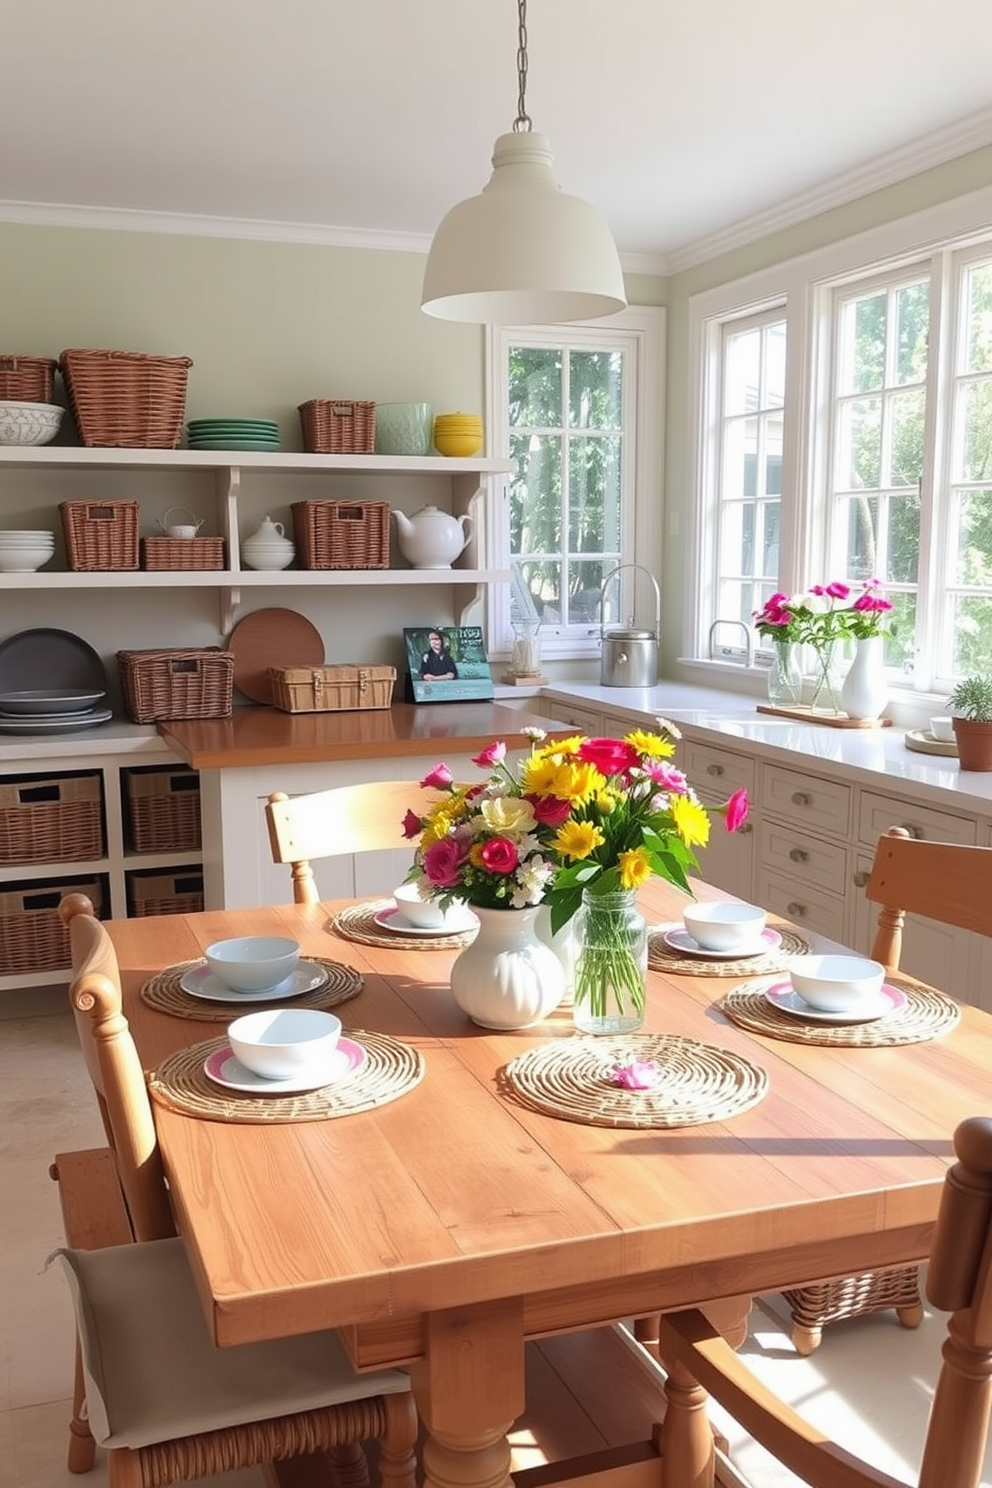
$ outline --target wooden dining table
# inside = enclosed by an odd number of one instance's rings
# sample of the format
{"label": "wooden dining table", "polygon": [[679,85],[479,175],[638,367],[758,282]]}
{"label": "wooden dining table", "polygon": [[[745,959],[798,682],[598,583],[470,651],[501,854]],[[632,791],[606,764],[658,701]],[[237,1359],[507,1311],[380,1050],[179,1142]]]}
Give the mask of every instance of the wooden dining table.
{"label": "wooden dining table", "polygon": [[[614,1127],[568,1119],[528,1104],[507,1084],[506,1066],[526,1051],[575,1037],[567,1008],[525,1031],[495,1032],[473,1025],[451,1000],[448,975],[456,950],[358,943],[334,930],[340,902],[110,921],[125,987],[125,1006],[146,1072],[175,1051],[223,1033],[225,1027],[157,1011],[139,993],[161,969],[199,957],[212,940],[244,934],[288,934],[308,953],[355,968],[364,978],[361,993],[337,1008],[347,1031],[386,1034],[422,1059],[423,1077],[400,1097],[376,1108],[328,1119],[255,1124],[200,1118],[155,1102],[155,1119],[174,1206],[212,1337],[219,1347],[333,1327],[340,1330],[356,1369],[409,1365],[427,1438],[423,1460],[427,1484],[498,1488],[509,1479],[508,1431],[524,1407],[525,1341],[680,1307],[724,1302],[821,1279],[925,1258],[956,1123],[987,1109],[992,1052],[992,1015],[963,1006],[959,1023],[935,1037],[890,1048],[810,1045],[748,1031],[727,1019],[720,1000],[745,978],[649,971],[645,1032],[694,1041],[746,1061],[768,1079],[763,1096],[740,1114],[681,1127]],[[679,921],[685,895],[654,879],[638,895],[653,927]]]}

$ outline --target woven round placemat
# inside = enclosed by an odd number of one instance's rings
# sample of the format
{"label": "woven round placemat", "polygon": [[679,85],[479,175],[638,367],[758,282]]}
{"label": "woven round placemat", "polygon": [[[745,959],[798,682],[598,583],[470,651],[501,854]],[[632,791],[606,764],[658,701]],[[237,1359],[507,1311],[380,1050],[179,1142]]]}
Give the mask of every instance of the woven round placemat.
{"label": "woven round placemat", "polygon": [[786,970],[789,957],[809,953],[809,944],[799,933],[782,927],[778,932],[782,938],[780,947],[761,955],[732,960],[683,955],[667,946],[662,936],[674,926],[667,925],[651,929],[649,933],[649,967],[664,972],[712,976],[766,975]]}
{"label": "woven round placemat", "polygon": [[374,916],[394,903],[387,898],[351,906],[336,913],[329,922],[332,929],[344,938],[363,944],[396,949],[427,951],[452,948],[461,949],[471,941],[477,932],[474,928],[457,934],[424,936],[405,935],[398,932],[385,932],[375,922]]}
{"label": "woven round placemat", "polygon": [[765,983],[746,982],[723,996],[720,1006],[731,1021],[747,1030],[802,1044],[853,1047],[887,1047],[929,1040],[954,1027],[960,1019],[959,1007],[944,994],[900,976],[892,975],[886,981],[904,991],[907,999],[905,1007],[868,1023],[827,1023],[804,1020],[773,1007],[764,995]]}
{"label": "woven round placemat", "polygon": [[204,1061],[217,1049],[226,1046],[226,1039],[214,1039],[180,1050],[165,1059],[149,1078],[149,1092],[157,1102],[183,1114],[216,1121],[260,1124],[323,1120],[367,1110],[391,1102],[415,1087],[424,1075],[424,1062],[420,1053],[388,1035],[350,1029],[347,1035],[364,1046],[369,1057],[359,1070],[339,1082],[315,1091],[293,1095],[261,1096],[228,1091],[213,1083],[204,1072]]}
{"label": "woven round placemat", "polygon": [[[618,1037],[578,1037],[542,1045],[515,1058],[502,1073],[506,1083],[526,1104],[558,1117],[583,1124],[632,1128],[675,1128],[726,1119],[755,1105],[766,1093],[768,1081],[764,1071],[729,1050],[676,1035],[637,1034]],[[635,1061],[654,1061],[661,1069],[661,1080],[651,1089],[631,1091],[613,1083],[613,1067]]]}
{"label": "woven round placemat", "polygon": [[[244,1012],[255,1011],[272,1004],[253,1001],[247,994],[236,1002],[212,1002],[192,996],[179,987],[180,978],[190,969],[206,964],[200,959],[176,964],[154,975],[143,984],[140,993],[142,1000],[155,1011],[200,1022],[228,1023]],[[319,956],[306,956],[304,960],[320,964],[328,974],[328,981],[323,987],[291,997],[293,1007],[327,1010],[357,995],[364,985],[362,974],[353,968]]]}

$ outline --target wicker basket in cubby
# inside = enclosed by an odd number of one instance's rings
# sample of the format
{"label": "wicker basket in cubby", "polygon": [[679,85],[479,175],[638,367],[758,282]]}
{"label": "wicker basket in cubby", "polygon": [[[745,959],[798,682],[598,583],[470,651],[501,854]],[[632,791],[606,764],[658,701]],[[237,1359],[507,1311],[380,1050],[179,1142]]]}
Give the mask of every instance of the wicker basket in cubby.
{"label": "wicker basket in cubby", "polygon": [[215,571],[224,569],[224,539],[220,537],[173,538],[162,536],[144,538],[140,540],[141,567],[147,571]]}
{"label": "wicker basket in cubby", "polygon": [[136,918],[164,914],[184,914],[201,912],[204,908],[204,884],[202,868],[192,866],[166,871],[133,872],[126,875],[130,914]]}
{"label": "wicker basket in cubby", "polygon": [[198,852],[201,846],[200,783],[198,772],[181,765],[126,769],[123,773],[128,845],[136,853]]}
{"label": "wicker basket in cubby", "polygon": [[59,362],[80,440],[85,447],[175,448],[179,445],[185,411],[188,371],[193,362],[188,357],[152,355],[125,351],[76,348],[62,351]]}
{"label": "wicker basket in cubby", "polygon": [[65,775],[48,774],[29,778],[21,777],[0,783],[0,864],[73,861],[101,858],[104,848],[101,775],[94,773]]}
{"label": "wicker basket in cubby", "polygon": [[166,720],[228,717],[232,713],[234,654],[219,648],[191,649],[172,648],[155,650],[118,651],[117,656],[126,710],[133,723],[147,723]]}
{"label": "wicker basket in cubby", "polygon": [[384,502],[316,500],[291,503],[297,552],[302,567],[312,570],[339,569],[351,570],[386,569],[389,563],[389,504]]}
{"label": "wicker basket in cubby", "polygon": [[35,356],[23,356],[0,354],[0,401],[53,403],[54,379],[57,363],[54,359]]}
{"label": "wicker basket in cubby", "polygon": [[329,454],[370,454],[374,452],[375,434],[375,401],[311,399],[298,406],[305,452]]}
{"label": "wicker basket in cubby", "polygon": [[59,504],[69,566],[72,571],[118,571],[137,570],[139,563],[139,502],[127,500],[108,500],[104,501],[67,501]]}
{"label": "wicker basket in cubby", "polygon": [[68,968],[71,964],[68,930],[59,917],[58,906],[64,895],[81,892],[91,900],[99,918],[106,898],[105,882],[101,877],[90,878],[35,880],[28,882],[8,883],[0,894],[0,975],[43,972]]}

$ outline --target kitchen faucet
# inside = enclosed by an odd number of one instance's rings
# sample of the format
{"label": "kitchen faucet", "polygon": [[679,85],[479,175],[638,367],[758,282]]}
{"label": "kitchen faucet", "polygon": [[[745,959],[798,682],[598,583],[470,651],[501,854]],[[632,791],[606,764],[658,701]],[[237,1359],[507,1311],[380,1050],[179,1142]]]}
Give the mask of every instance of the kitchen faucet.
{"label": "kitchen faucet", "polygon": [[[729,625],[743,631],[745,655],[744,665],[749,668],[753,665],[753,636],[750,628],[743,620],[725,619],[716,619],[711,624],[708,635],[708,655],[710,660],[716,659],[714,652],[715,646],[714,639],[717,629],[721,626]],[[721,648],[724,658],[731,654],[731,648],[725,646]]]}

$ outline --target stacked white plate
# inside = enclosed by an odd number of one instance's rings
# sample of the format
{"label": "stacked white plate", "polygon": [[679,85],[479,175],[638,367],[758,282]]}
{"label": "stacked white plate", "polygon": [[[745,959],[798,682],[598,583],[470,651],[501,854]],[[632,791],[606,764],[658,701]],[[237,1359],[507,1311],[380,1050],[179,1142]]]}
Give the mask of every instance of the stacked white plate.
{"label": "stacked white plate", "polygon": [[0,572],[35,572],[53,557],[55,549],[55,536],[51,530],[0,530]]}

